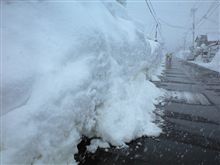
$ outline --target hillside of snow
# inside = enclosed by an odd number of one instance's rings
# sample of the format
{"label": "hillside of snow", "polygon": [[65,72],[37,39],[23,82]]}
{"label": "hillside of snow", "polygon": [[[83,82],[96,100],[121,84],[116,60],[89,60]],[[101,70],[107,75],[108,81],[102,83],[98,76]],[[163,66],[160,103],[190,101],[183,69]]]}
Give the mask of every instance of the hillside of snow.
{"label": "hillside of snow", "polygon": [[2,70],[1,75],[3,80],[2,84],[1,137],[0,151],[2,164],[76,164],[73,156],[77,151],[77,146],[82,135],[90,137],[99,137],[104,141],[116,146],[122,146],[133,139],[144,135],[151,136],[156,136],[160,134],[161,130],[154,122],[153,110],[155,110],[156,98],[163,93],[145,78],[152,78],[161,62],[161,56],[160,45],[151,43],[146,40],[142,31],[128,15],[126,9],[117,2],[97,1],[93,3],[77,1],[69,1],[64,3],[48,1],[27,1],[2,1],[2,8]]}

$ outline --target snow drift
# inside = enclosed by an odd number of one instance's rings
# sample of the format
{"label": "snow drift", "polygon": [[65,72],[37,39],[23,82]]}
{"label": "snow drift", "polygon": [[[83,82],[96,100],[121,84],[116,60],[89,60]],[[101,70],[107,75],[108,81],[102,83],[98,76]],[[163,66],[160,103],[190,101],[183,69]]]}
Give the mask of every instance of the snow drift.
{"label": "snow drift", "polygon": [[80,140],[81,135],[100,137],[103,141],[116,145],[123,145],[133,139],[144,135],[155,136],[159,134],[161,130],[157,125],[153,123],[154,119],[153,113],[155,100],[162,92],[146,79],[146,75],[152,75],[152,68],[156,68],[161,59],[159,53],[152,53],[150,43],[145,39],[144,34],[128,16],[125,8],[116,2],[97,1],[93,3],[76,1],[63,3],[48,1],[8,1],[3,3],[2,10],[3,17],[2,24],[3,40],[2,75],[3,79],[2,92],[3,109],[1,115],[1,158],[3,163],[29,164],[54,163],[58,164],[74,163],[73,154],[77,152],[77,144]]}
{"label": "snow drift", "polygon": [[202,62],[201,60],[197,59],[198,60],[193,63],[196,63],[197,65],[201,65],[202,66],[218,72],[220,73],[220,49],[215,55],[211,62],[207,63]]}

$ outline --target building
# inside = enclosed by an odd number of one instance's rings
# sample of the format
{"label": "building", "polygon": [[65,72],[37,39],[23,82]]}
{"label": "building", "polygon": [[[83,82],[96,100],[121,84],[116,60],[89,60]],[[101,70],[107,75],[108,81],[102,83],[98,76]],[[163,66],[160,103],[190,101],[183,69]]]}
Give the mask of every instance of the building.
{"label": "building", "polygon": [[213,58],[220,48],[220,40],[216,41],[209,41],[208,48],[208,55],[209,61],[207,62],[210,62]]}
{"label": "building", "polygon": [[193,53],[194,59],[200,56],[200,57],[203,61],[204,62],[210,62],[213,58],[220,48],[220,42],[219,38],[220,38],[218,35],[215,35],[215,38],[205,35],[199,35],[201,36],[197,36],[195,40],[195,44],[196,48],[193,51]]}
{"label": "building", "polygon": [[201,36],[197,36],[195,40],[196,46],[199,47],[203,44],[207,45],[208,43],[208,39],[207,35],[199,35]]}

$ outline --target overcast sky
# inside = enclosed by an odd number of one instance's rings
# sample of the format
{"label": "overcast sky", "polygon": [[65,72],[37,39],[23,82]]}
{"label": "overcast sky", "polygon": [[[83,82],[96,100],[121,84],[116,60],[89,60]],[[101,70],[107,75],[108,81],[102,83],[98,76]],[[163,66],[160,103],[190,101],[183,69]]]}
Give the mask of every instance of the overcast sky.
{"label": "overcast sky", "polygon": [[[162,33],[166,46],[168,50],[173,51],[183,45],[184,41],[184,37],[186,36],[186,32],[189,31],[188,35],[186,40],[188,45],[192,43],[192,31],[188,29],[192,27],[192,17],[190,13],[191,8],[197,8],[196,15],[196,23],[206,14],[209,9],[210,11],[210,15],[207,19],[203,19],[201,26],[196,26],[196,35],[201,34],[207,34],[213,38],[220,38],[219,13],[219,7],[217,8],[220,2],[219,0],[188,0],[151,0],[153,6],[158,18],[163,19],[160,22],[162,26]],[[145,0],[128,0],[127,8],[129,12],[129,15],[145,24],[146,32],[153,39],[155,31],[155,26],[156,24],[147,7]],[[168,26],[169,25],[181,26],[180,28],[176,28]]]}

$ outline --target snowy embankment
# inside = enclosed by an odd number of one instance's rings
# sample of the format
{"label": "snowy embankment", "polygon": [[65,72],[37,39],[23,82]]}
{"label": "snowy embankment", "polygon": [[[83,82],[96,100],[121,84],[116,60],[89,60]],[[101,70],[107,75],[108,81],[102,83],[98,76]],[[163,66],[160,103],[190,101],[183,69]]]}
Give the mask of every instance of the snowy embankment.
{"label": "snowy embankment", "polygon": [[3,67],[2,75],[3,80],[2,93],[3,109],[1,115],[1,160],[4,164],[8,163],[19,164],[38,164],[43,163],[58,164],[75,163],[73,154],[77,152],[77,145],[82,135],[90,137],[99,137],[105,142],[120,146],[133,139],[144,135],[151,136],[156,136],[162,131],[154,122],[154,116],[152,112],[155,108],[156,98],[163,93],[145,78],[150,77],[161,61],[159,44],[153,52],[149,42],[144,38],[144,34],[127,15],[126,9],[116,2],[107,3],[102,1],[94,3],[76,1],[72,2],[22,1],[13,1],[8,3],[4,1],[2,5],[3,22],[2,27],[3,51]]}
{"label": "snowy embankment", "polygon": [[194,61],[192,62],[196,64],[207,68],[218,72],[220,73],[220,50],[219,50],[214,57],[211,62],[207,63],[202,62],[202,60],[197,59],[197,61]]}

